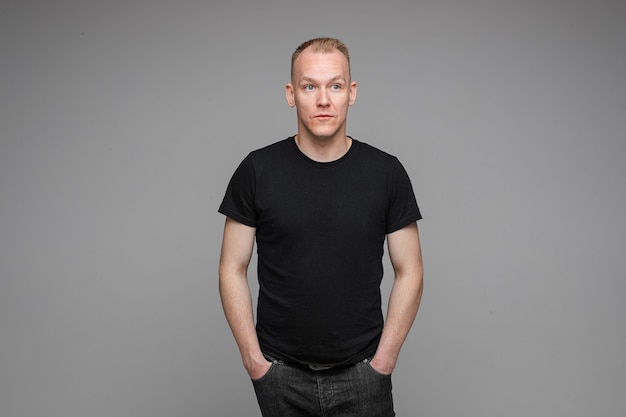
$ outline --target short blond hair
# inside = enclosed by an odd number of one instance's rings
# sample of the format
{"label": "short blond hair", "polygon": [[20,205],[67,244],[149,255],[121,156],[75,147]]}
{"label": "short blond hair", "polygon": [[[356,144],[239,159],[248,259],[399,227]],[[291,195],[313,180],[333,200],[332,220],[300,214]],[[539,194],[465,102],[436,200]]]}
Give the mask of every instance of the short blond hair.
{"label": "short blond hair", "polygon": [[293,81],[293,71],[295,62],[305,49],[312,47],[313,52],[328,53],[337,50],[343,54],[347,60],[349,70],[350,72],[350,58],[347,46],[339,39],[327,37],[319,37],[306,41],[296,48],[292,55],[291,62],[291,76]]}

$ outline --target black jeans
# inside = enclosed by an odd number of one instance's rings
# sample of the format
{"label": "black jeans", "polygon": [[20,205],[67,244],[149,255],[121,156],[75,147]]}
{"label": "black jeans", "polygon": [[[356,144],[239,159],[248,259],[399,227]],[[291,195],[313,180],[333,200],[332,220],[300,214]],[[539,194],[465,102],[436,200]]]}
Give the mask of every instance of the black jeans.
{"label": "black jeans", "polygon": [[294,366],[275,359],[268,372],[260,379],[252,381],[263,417],[394,417],[391,376],[380,374],[371,367],[368,359],[353,365],[317,371],[300,366]]}

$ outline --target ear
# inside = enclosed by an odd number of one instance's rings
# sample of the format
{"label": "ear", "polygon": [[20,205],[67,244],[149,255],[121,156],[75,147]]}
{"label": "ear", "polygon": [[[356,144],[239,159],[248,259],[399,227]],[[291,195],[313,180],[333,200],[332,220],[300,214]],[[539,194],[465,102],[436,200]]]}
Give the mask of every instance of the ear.
{"label": "ear", "polygon": [[357,83],[354,81],[352,81],[349,88],[349,105],[351,106],[355,102],[357,94]]}
{"label": "ear", "polygon": [[286,99],[290,107],[294,107],[295,105],[295,94],[293,86],[291,83],[287,83],[285,90],[286,90],[285,95],[286,93]]}

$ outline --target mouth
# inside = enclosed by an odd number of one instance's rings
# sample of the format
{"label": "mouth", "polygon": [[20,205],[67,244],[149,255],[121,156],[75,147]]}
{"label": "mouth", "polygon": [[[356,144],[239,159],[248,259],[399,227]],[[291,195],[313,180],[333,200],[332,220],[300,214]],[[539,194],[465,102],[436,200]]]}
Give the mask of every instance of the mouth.
{"label": "mouth", "polygon": [[326,114],[323,114],[315,116],[316,119],[329,119],[333,117],[333,116]]}

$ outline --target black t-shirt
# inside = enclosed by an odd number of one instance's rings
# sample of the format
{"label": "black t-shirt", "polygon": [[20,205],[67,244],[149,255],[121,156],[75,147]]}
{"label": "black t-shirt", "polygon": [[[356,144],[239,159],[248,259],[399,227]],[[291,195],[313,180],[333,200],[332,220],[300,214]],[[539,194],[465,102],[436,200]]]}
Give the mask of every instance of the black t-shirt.
{"label": "black t-shirt", "polygon": [[285,361],[312,364],[339,365],[358,361],[374,354],[384,325],[381,307],[380,283],[383,275],[382,259],[385,236],[421,218],[408,175],[397,158],[354,139],[348,152],[341,159],[326,163],[316,162],[305,156],[291,137],[248,154],[238,167],[229,184],[219,212],[241,223],[256,228],[258,259],[259,296],[257,310],[257,334],[264,353]]}

